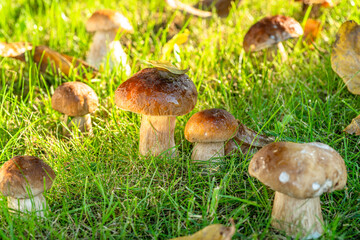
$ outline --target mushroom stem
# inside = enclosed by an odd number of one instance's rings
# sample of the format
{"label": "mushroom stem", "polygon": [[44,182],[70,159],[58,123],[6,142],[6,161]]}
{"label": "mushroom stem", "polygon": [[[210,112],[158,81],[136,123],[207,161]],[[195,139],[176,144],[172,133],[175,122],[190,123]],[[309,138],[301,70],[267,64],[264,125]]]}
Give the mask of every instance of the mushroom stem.
{"label": "mushroom stem", "polygon": [[174,137],[174,132],[176,121],[176,117],[162,116],[153,116],[143,115],[140,130],[140,139],[139,146],[140,154],[146,156],[146,155],[157,156],[164,152],[168,150],[168,155],[172,155],[176,154],[175,144]]}
{"label": "mushroom stem", "polygon": [[69,129],[73,127],[73,126],[77,126],[78,129],[82,132],[87,132],[92,133],[92,127],[91,118],[90,114],[85,114],[87,115],[74,117],[68,125]]}
{"label": "mushroom stem", "polygon": [[107,63],[108,58],[109,56],[109,66],[110,70],[121,65],[129,76],[131,71],[130,67],[127,63],[127,56],[122,47],[119,41],[114,41],[117,34],[117,29],[113,30],[107,31],[96,31],[93,39],[93,43],[91,44],[87,59],[87,61],[89,64],[99,68],[102,63]]}
{"label": "mushroom stem", "polygon": [[286,52],[284,47],[282,43],[283,42],[278,42],[277,45],[276,45],[279,52],[280,53],[282,62],[285,62],[288,58],[287,52]]}
{"label": "mushroom stem", "polygon": [[305,237],[307,239],[319,238],[323,232],[322,226],[323,220],[321,211],[320,198],[318,197],[306,199],[296,199],[288,196],[279,192],[275,192],[275,196],[272,213],[272,226],[277,229],[285,231],[288,235]]}
{"label": "mushroom stem", "polygon": [[[196,143],[193,149],[193,151],[191,159],[194,160],[206,161],[209,160],[214,157],[220,157],[224,156],[224,142],[209,142],[203,143],[205,142],[198,142],[200,143]],[[215,163],[220,161],[218,160],[212,160]]]}
{"label": "mushroom stem", "polygon": [[11,197],[8,196],[8,207],[11,209],[21,212],[25,213],[28,212],[36,212],[36,216],[44,217],[44,211],[46,208],[46,200],[42,193],[37,195],[30,199],[24,198],[26,199],[19,199]]}

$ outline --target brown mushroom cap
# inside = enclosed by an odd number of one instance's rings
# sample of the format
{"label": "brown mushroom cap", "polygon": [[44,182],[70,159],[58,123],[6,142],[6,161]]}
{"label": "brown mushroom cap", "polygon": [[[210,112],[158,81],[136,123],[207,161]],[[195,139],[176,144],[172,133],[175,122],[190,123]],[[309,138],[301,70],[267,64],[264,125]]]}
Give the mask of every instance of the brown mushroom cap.
{"label": "brown mushroom cap", "polygon": [[160,70],[156,68],[148,68],[142,70],[131,77],[120,85],[115,92],[115,102],[118,107],[124,110],[130,111],[141,114],[155,116],[178,116],[183,115],[191,111],[195,107],[197,100],[197,91],[194,84],[186,74],[174,74],[164,70]]}
{"label": "brown mushroom cap", "polygon": [[195,114],[190,118],[185,127],[185,137],[188,141],[193,142],[222,142],[227,140],[234,136],[237,130],[238,123],[234,116],[225,110],[219,109],[214,108],[201,111]]}
{"label": "brown mushroom cap", "polygon": [[249,166],[249,172],[251,176],[255,177],[274,190],[295,198],[301,199],[318,197],[324,192],[329,192],[341,189],[345,186],[347,179],[347,174],[344,161],[340,155],[332,148],[325,144],[315,142],[302,144],[287,142],[279,142],[268,144],[253,156]]}
{"label": "brown mushroom cap", "polygon": [[266,17],[256,23],[249,29],[244,38],[243,45],[246,52],[253,51],[258,51],[262,49],[267,48],[285,40],[298,37],[303,34],[303,30],[300,24],[293,18],[279,15],[274,16]]}
{"label": "brown mushroom cap", "polygon": [[82,116],[90,113],[96,110],[98,103],[98,98],[94,90],[84,83],[78,82],[66,82],[57,88],[54,93],[52,97],[52,108],[57,111],[70,116]]}
{"label": "brown mushroom cap", "polygon": [[86,25],[86,30],[90,32],[101,31],[107,31],[120,28],[120,30],[124,30],[123,31],[132,33],[134,31],[132,26],[129,21],[125,16],[118,12],[113,10],[108,9],[104,9],[102,10],[98,10],[93,13],[91,17],[87,20]]}
{"label": "brown mushroom cap", "polygon": [[4,196],[9,196],[15,198],[29,198],[29,190],[34,197],[44,191],[44,181],[46,190],[50,189],[54,180],[56,176],[53,170],[45,163],[40,159],[36,157],[30,156],[17,156],[4,163],[4,164],[0,169],[0,190]]}

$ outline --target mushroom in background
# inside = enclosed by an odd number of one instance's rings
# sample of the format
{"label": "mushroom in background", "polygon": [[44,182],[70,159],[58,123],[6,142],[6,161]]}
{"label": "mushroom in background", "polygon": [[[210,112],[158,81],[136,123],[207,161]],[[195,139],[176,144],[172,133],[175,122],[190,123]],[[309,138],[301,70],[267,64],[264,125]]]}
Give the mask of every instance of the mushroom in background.
{"label": "mushroom in background", "polygon": [[189,141],[195,144],[191,158],[193,160],[198,160],[205,161],[209,160],[214,157],[224,157],[224,152],[225,142],[231,138],[235,135],[238,127],[238,123],[234,116],[225,110],[219,109],[214,108],[201,111],[195,114],[190,118],[185,127],[185,138]]}
{"label": "mushroom in background", "polygon": [[4,196],[6,196],[8,200],[8,207],[15,210],[25,213],[30,212],[36,212],[37,215],[43,217],[47,206],[45,197],[43,196],[43,192],[50,189],[56,176],[53,170],[39,158],[31,156],[17,156],[4,163],[4,164],[0,169],[0,190]]}
{"label": "mushroom in background", "polygon": [[[65,114],[64,119],[65,124],[70,129],[75,125],[82,132],[87,132],[92,133],[92,129],[91,118],[90,114],[97,109],[98,103],[98,98],[96,94],[93,89],[84,83],[78,82],[66,82],[57,88],[53,94],[51,103],[53,109],[62,113]],[[70,132],[64,128],[64,133],[66,136],[70,136]],[[68,125],[67,122],[68,116],[74,117]]]}
{"label": "mushroom in background", "polygon": [[318,17],[320,14],[320,9],[323,8],[333,8],[335,4],[334,3],[332,0],[294,0],[297,1],[302,2],[302,8],[304,15],[311,4],[312,8],[310,14],[311,17]]}
{"label": "mushroom in background", "polygon": [[99,68],[102,63],[106,63],[109,56],[109,67],[111,71],[114,67],[117,68],[120,64],[122,67],[124,71],[125,69],[127,75],[130,75],[131,69],[127,62],[127,56],[122,47],[119,41],[115,40],[116,35],[120,31],[131,33],[134,31],[128,19],[117,11],[106,9],[102,10],[98,10],[92,14],[92,16],[87,20],[86,25],[86,30],[89,32],[95,32],[92,45],[91,44],[87,59],[88,63],[98,68]]}
{"label": "mushroom in background", "polygon": [[237,0],[201,0],[200,2],[195,5],[195,7],[204,10],[211,10],[211,7],[215,7],[217,15],[220,17],[226,17],[228,16],[232,6],[232,3],[236,4],[236,1],[238,5],[241,2]]}
{"label": "mushroom in background", "polygon": [[268,48],[273,48],[276,53],[277,49],[281,55],[281,57],[283,62],[287,60],[287,54],[281,42],[292,38],[296,38],[303,35],[303,30],[300,24],[293,18],[279,15],[274,16],[266,17],[256,23],[249,29],[244,38],[243,45],[245,52],[253,52]]}
{"label": "mushroom in background", "polygon": [[272,213],[272,226],[280,230],[284,231],[289,235],[308,239],[321,237],[323,231],[323,220],[321,212],[320,199],[320,195],[325,192],[330,192],[344,188],[347,180],[347,170],[343,159],[335,150],[328,145],[316,142],[302,144],[287,142],[277,142],[265,146],[254,155],[249,166],[249,172],[251,176],[255,177],[275,191],[275,196]]}
{"label": "mushroom in background", "polygon": [[157,156],[166,151],[170,150],[169,155],[175,155],[175,146],[174,133],[176,121],[176,116],[180,116],[189,113],[195,107],[197,100],[197,91],[195,85],[186,74],[175,74],[163,68],[147,68],[140,71],[124,82],[118,87],[115,93],[115,102],[118,107],[124,110],[142,114],[142,118],[140,130],[140,137],[139,146],[140,154],[145,156],[148,155]]}

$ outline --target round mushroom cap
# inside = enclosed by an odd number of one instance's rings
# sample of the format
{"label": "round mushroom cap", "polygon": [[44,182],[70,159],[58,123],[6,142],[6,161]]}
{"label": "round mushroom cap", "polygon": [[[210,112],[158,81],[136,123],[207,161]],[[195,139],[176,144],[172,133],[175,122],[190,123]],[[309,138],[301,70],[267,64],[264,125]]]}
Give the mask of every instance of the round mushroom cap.
{"label": "round mushroom cap", "polygon": [[104,10],[99,10],[95,11],[87,21],[86,24],[86,30],[90,32],[101,31],[108,31],[114,29],[119,29],[123,31],[132,33],[134,30],[131,24],[127,18],[125,16],[118,12],[113,10],[107,9],[102,9]]}
{"label": "round mushroom cap", "polygon": [[56,176],[53,170],[45,163],[40,159],[36,157],[30,156],[17,156],[4,163],[4,164],[0,169],[0,190],[4,196],[8,196],[19,199],[20,198],[30,198],[30,196],[35,196],[51,188],[53,181]]}
{"label": "round mushroom cap", "polygon": [[84,83],[78,82],[66,82],[57,88],[54,93],[52,97],[52,107],[53,109],[69,116],[82,116],[90,113],[96,110],[98,103],[98,98],[96,94],[93,89]]}
{"label": "round mushroom cap", "polygon": [[249,166],[249,172],[251,176],[255,177],[274,190],[282,193],[294,198],[301,199],[312,198],[320,196],[324,192],[330,192],[341,189],[345,186],[347,179],[347,173],[344,161],[340,155],[332,148],[325,144],[315,142],[302,144],[287,142],[278,142],[267,145],[254,155]]}
{"label": "round mushroom cap", "polygon": [[292,38],[298,37],[303,34],[303,30],[300,24],[293,18],[279,15],[274,16],[266,17],[256,23],[249,29],[244,38],[243,45],[246,52],[253,51],[258,51],[272,46],[278,43],[286,40]]}
{"label": "round mushroom cap", "polygon": [[221,109],[214,108],[201,111],[195,114],[190,118],[185,127],[185,137],[188,141],[193,142],[223,142],[229,139],[235,135],[238,127],[238,122],[233,115],[226,111]]}
{"label": "round mushroom cap", "polygon": [[195,85],[186,74],[176,74],[155,68],[147,68],[138,72],[120,85],[115,92],[115,102],[118,107],[124,110],[146,115],[157,116],[178,116],[186,114],[192,110],[195,106],[197,101],[197,91]]}

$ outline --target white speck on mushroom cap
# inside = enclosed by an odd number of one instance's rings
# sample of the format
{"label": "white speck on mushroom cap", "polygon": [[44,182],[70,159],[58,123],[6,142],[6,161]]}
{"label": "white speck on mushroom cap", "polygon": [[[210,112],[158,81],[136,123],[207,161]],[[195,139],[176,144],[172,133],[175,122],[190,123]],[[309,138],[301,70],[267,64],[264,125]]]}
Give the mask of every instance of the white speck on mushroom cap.
{"label": "white speck on mushroom cap", "polygon": [[279,181],[283,183],[285,183],[289,181],[289,175],[285,172],[281,172],[281,174],[279,176]]}
{"label": "white speck on mushroom cap", "polygon": [[173,103],[177,105],[179,105],[179,104],[176,98],[172,96],[168,95],[167,97],[166,95],[166,101],[169,102]]}
{"label": "white speck on mushroom cap", "polygon": [[277,25],[273,25],[273,28],[277,29],[278,28]]}
{"label": "white speck on mushroom cap", "polygon": [[268,36],[272,39],[275,39],[275,36],[273,35]]}
{"label": "white speck on mushroom cap", "polygon": [[321,186],[320,187],[318,191],[314,194],[314,197],[317,197],[321,195],[322,193],[326,192],[332,187],[333,183],[331,180],[327,179],[323,185]]}
{"label": "white speck on mushroom cap", "polygon": [[315,181],[312,185],[313,190],[315,190],[315,191],[319,189],[320,188],[320,184],[316,182]]}
{"label": "white speck on mushroom cap", "polygon": [[309,145],[317,147],[323,149],[331,151],[335,151],[334,149],[327,145],[322,143],[316,142],[312,142],[307,144],[309,144]]}

